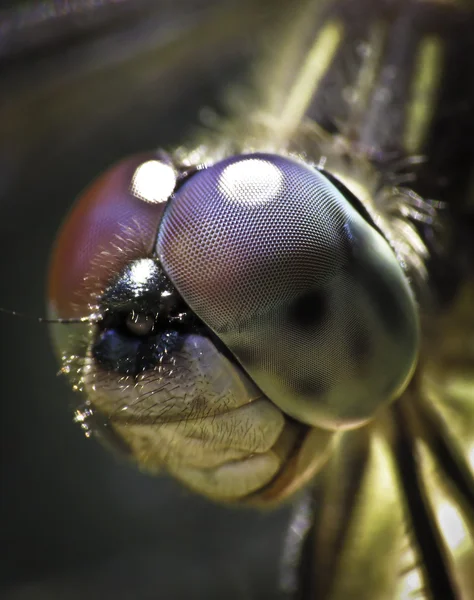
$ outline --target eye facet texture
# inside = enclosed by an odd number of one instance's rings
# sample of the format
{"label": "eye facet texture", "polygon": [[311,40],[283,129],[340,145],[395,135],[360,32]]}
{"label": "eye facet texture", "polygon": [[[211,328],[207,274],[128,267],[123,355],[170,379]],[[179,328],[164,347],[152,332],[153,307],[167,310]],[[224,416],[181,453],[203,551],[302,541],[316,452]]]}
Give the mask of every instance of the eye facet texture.
{"label": "eye facet texture", "polygon": [[293,159],[269,154],[254,154],[228,158],[192,176],[168,203],[157,238],[157,253],[164,269],[184,299],[195,312],[221,339],[268,398],[288,414],[305,423],[332,429],[355,427],[370,419],[377,408],[393,399],[407,383],[416,362],[418,339],[418,322],[415,302],[404,274],[386,240],[369,224],[322,173]]}

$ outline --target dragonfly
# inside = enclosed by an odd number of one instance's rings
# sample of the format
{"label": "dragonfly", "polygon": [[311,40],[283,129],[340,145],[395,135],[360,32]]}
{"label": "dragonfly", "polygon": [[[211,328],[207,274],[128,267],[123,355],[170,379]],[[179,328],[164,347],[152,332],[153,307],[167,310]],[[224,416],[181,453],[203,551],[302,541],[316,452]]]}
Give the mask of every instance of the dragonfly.
{"label": "dragonfly", "polygon": [[[301,0],[264,6],[258,30],[262,48],[255,58],[255,72],[248,89],[235,91],[229,101],[231,117],[223,120],[211,114],[202,133],[178,146],[128,157],[101,176],[80,198],[59,235],[52,260],[49,294],[53,333],[63,368],[79,396],[75,419],[83,429],[132,458],[140,468],[152,473],[166,470],[190,488],[217,501],[266,508],[295,500],[294,517],[283,554],[282,584],[290,596],[304,598],[472,598],[473,525],[472,298],[471,144],[473,85],[469,78],[473,44],[474,12],[469,2]],[[217,16],[223,37],[242,25],[254,8],[237,23],[230,7]]]}

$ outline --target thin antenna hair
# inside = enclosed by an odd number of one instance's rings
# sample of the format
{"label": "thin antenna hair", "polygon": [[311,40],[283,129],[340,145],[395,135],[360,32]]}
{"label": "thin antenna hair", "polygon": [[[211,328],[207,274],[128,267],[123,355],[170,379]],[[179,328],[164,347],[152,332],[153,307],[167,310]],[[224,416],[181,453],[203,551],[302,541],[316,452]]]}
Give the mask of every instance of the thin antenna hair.
{"label": "thin antenna hair", "polygon": [[16,311],[0,307],[0,312],[12,316],[34,320],[40,323],[53,324],[73,324],[88,323],[90,324],[97,323],[100,318],[96,315],[91,315],[82,317],[62,318],[55,318],[37,317]]}

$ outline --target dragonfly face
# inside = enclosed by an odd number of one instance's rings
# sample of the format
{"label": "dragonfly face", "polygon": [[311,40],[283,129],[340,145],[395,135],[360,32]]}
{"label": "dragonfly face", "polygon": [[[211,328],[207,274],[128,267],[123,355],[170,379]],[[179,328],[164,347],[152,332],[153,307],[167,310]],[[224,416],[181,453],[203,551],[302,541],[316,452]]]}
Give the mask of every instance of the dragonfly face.
{"label": "dragonfly face", "polygon": [[[285,414],[308,426],[334,430],[358,427],[401,392],[412,373],[417,351],[418,329],[415,302],[405,276],[386,240],[321,172],[291,158],[269,154],[252,154],[235,156],[183,175],[169,161],[138,157],[123,162],[97,181],[78,203],[60,237],[52,267],[50,300],[52,316],[95,315],[88,338],[77,348],[58,342],[67,368],[79,371],[79,382],[91,402],[91,410],[101,411],[116,433],[130,444],[140,464],[154,470],[165,465],[179,473],[192,469],[216,470],[215,487],[203,486],[203,491],[218,497],[239,498],[267,484],[287,460],[276,461],[271,450],[285,432]],[[175,429],[179,423],[184,441],[173,456],[160,433],[157,439],[153,430]],[[233,427],[251,418],[261,440],[257,443],[232,434]],[[217,428],[228,427],[229,432],[211,452],[207,446],[210,436],[219,434]],[[226,482],[238,458],[241,481]],[[196,439],[200,441],[202,456],[196,457]],[[199,428],[209,429],[199,440]]]}
{"label": "dragonfly face", "polygon": [[[468,182],[472,153],[460,148],[446,160],[445,143],[455,133],[464,105],[474,98],[470,84],[454,86],[451,72],[472,37],[474,18],[469,4],[411,1],[354,3],[334,0],[279,7],[284,24],[277,48],[263,72],[255,106],[203,140],[175,150],[134,156],[113,167],[84,192],[59,235],[51,268],[49,302],[53,318],[84,320],[81,324],[53,326],[64,370],[87,399],[75,414],[84,429],[105,436],[149,472],[164,468],[193,489],[217,500],[270,504],[280,502],[311,481],[317,510],[310,530],[312,569],[300,587],[321,598],[403,598],[418,593],[421,597],[472,598],[473,525],[472,408],[472,324],[467,306],[472,295],[469,266],[457,278],[451,300],[444,305],[439,288],[455,257],[465,264],[473,246],[454,239],[468,210]],[[380,552],[389,558],[377,563],[373,578],[364,569]],[[454,543],[448,534],[456,522],[463,541]],[[425,164],[418,165],[417,154],[426,154]],[[443,221],[449,236],[438,235]]]}

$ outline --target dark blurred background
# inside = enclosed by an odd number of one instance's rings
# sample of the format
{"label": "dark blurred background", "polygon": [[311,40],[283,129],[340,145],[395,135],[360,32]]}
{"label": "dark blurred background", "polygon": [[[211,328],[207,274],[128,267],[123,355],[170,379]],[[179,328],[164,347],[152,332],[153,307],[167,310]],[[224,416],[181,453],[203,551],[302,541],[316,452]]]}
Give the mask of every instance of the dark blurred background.
{"label": "dark blurred background", "polygon": [[[177,145],[199,121],[202,107],[218,107],[225,85],[245,78],[263,28],[270,26],[266,1],[202,0],[122,0],[95,2],[75,1],[0,3],[0,207],[1,306],[34,315],[45,315],[45,282],[50,248],[57,230],[75,196],[104,168],[127,154],[146,149]],[[65,379],[56,376],[58,366],[51,349],[46,326],[29,319],[0,314],[1,368],[0,596],[9,600],[108,598],[116,600],[175,599],[268,599],[276,597],[278,560],[289,510],[268,514],[216,506],[184,490],[167,477],[150,478],[119,462],[93,440],[87,440],[71,419],[75,399]]]}

